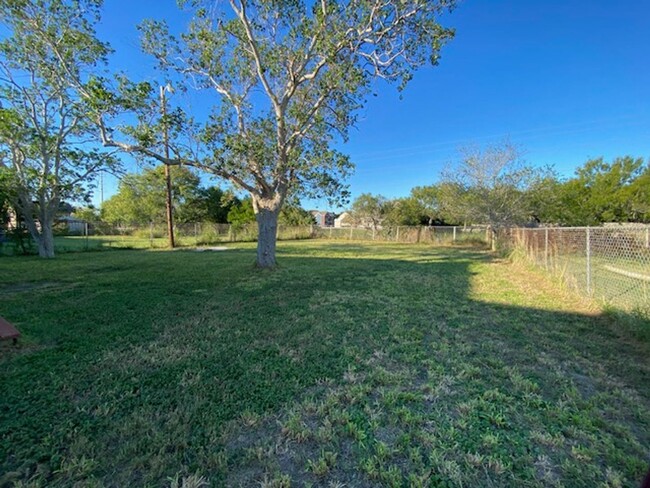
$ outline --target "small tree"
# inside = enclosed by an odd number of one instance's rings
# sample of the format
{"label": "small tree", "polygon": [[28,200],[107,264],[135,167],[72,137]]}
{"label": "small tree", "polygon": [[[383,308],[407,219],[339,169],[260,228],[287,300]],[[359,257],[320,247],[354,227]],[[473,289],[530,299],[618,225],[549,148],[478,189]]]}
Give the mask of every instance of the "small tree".
{"label": "small tree", "polygon": [[[144,171],[140,174],[127,174],[121,179],[117,193],[105,202],[102,207],[102,216],[105,221],[114,224],[138,225],[153,224],[158,224],[166,221],[166,175],[163,167],[159,166]],[[190,169],[182,167],[173,167],[171,173],[173,183],[172,187],[174,198],[172,204],[181,221],[185,215],[184,208],[187,204],[194,204],[200,193],[200,180]]]}
{"label": "small tree", "polygon": [[315,224],[314,216],[309,212],[301,207],[297,204],[285,204],[282,209],[279,215],[279,223],[288,226],[310,226]]}
{"label": "small tree", "polygon": [[400,198],[391,201],[385,208],[385,220],[388,225],[397,226],[419,226],[426,222],[425,211],[420,202],[412,197]]}
{"label": "small tree", "polygon": [[[339,137],[346,140],[349,127],[355,123],[357,110],[363,105],[373,80],[378,78],[398,83],[403,89],[416,69],[427,63],[436,64],[443,44],[453,36],[453,31],[440,25],[439,16],[454,6],[455,0],[391,0],[303,1],[232,0],[221,2],[196,0],[186,3],[196,7],[194,19],[188,31],[179,39],[171,35],[163,22],[148,22],[143,26],[144,46],[182,86],[210,90],[215,97],[211,119],[198,130],[188,118],[176,135],[195,136],[200,148],[172,140],[170,157],[160,152],[161,142],[147,115],[142,116],[137,130],[122,131],[122,140],[109,130],[108,123],[116,100],[127,100],[123,105],[145,114],[150,104],[132,101],[134,97],[111,94],[99,80],[86,94],[97,102],[98,118],[105,144],[152,157],[166,164],[191,164],[227,180],[250,194],[259,230],[257,266],[274,267],[278,214],[288,197],[299,195],[337,197],[347,195],[343,181],[351,169],[349,158],[332,148],[332,143]],[[139,96],[148,90],[128,89],[128,94]],[[163,125],[167,128],[174,122],[169,118]]]}
{"label": "small tree", "polygon": [[176,216],[177,220],[185,222],[205,222],[220,223],[224,224],[228,222],[227,218],[228,214],[233,207],[239,205],[239,200],[230,190],[224,191],[216,185],[211,187],[198,189],[195,195],[187,199],[181,208],[179,208]]}
{"label": "small tree", "polygon": [[375,230],[379,227],[387,215],[390,205],[389,200],[380,195],[375,196],[369,193],[360,194],[353,203],[351,209],[352,220],[357,225],[361,225],[365,227],[369,227]]}
{"label": "small tree", "polygon": [[430,185],[428,186],[419,186],[412,189],[410,198],[415,201],[421,210],[422,214],[426,217],[428,225],[432,226],[436,220],[441,221],[441,191],[438,185]]}
{"label": "small tree", "polygon": [[488,224],[495,232],[501,228],[527,222],[530,218],[530,210],[527,205],[526,193],[536,179],[542,175],[542,171],[537,171],[523,162],[519,149],[506,141],[486,148],[469,147],[462,150],[460,162],[443,173],[443,182],[445,186],[443,192],[444,203],[448,210],[459,218],[469,218],[475,223]]}
{"label": "small tree", "polygon": [[98,19],[99,0],[40,0],[36,1],[17,0],[0,3],[0,16],[9,33],[0,41],[0,149],[2,154],[1,165],[12,180],[12,199],[38,248],[40,257],[54,257],[53,226],[58,207],[64,199],[74,200],[87,196],[93,174],[117,164],[112,157],[88,146],[88,136],[96,134],[96,129],[89,122],[87,108],[78,93],[70,87],[82,83],[87,72],[102,62],[110,49],[95,38],[93,25]]}
{"label": "small tree", "polygon": [[228,223],[232,224],[233,228],[237,230],[247,225],[255,222],[255,214],[252,203],[250,198],[244,198],[230,209],[227,219],[228,219]]}

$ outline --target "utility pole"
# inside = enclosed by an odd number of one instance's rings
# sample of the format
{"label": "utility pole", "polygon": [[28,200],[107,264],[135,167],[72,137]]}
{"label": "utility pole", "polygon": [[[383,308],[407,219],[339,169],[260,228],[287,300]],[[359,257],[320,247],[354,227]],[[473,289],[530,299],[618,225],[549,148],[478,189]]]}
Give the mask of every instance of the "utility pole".
{"label": "utility pole", "polygon": [[[169,247],[173,249],[175,245],[173,222],[172,192],[170,170],[169,164],[165,163],[164,168],[166,188],[166,208],[167,226],[169,243]],[[166,118],[166,101],[165,92],[173,93],[173,89],[169,83],[164,86],[160,85],[160,92],[161,112],[163,127],[163,138],[165,159],[169,159],[169,153],[168,130]]]}
{"label": "utility pole", "polygon": [[103,206],[104,198],[104,181],[103,174],[104,174],[103,170],[99,172],[100,186],[100,206]]}

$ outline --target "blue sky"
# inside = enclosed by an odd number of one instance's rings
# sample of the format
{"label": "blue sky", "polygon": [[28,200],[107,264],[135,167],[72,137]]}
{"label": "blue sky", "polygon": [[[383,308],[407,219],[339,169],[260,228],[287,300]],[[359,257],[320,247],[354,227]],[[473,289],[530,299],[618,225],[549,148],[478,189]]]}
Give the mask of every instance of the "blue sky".
{"label": "blue sky", "polygon": [[[377,82],[377,97],[372,97],[360,114],[360,123],[351,130],[349,142],[340,146],[358,166],[349,182],[353,197],[364,192],[379,193],[389,197],[406,196],[413,186],[431,184],[437,180],[442,169],[457,158],[459,146],[470,144],[488,144],[508,137],[524,150],[526,160],[533,165],[552,165],[563,175],[568,176],[589,158],[602,156],[607,159],[626,154],[650,158],[650,1],[557,0],[532,1],[512,0],[465,0],[454,12],[443,19],[444,24],[456,28],[456,37],[444,48],[439,67],[421,69],[400,97],[395,87]],[[174,0],[105,0],[104,17],[98,33],[102,39],[108,40],[116,51],[111,63],[135,78],[158,81],[150,59],[139,53],[139,36],[135,25],[145,18],[166,19],[174,29],[182,29],[188,17],[179,11]],[[110,177],[105,179],[105,199],[115,192],[116,182]],[[329,208],[325,199],[303,202],[308,208]],[[184,103],[197,104],[196,97],[185,95]]]}

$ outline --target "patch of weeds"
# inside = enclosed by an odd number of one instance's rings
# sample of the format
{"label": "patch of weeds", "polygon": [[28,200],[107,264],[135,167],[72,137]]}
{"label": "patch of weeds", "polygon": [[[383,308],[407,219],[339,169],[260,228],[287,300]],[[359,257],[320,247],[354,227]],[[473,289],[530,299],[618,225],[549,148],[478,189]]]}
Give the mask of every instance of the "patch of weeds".
{"label": "patch of weeds", "polygon": [[306,424],[302,420],[299,414],[293,412],[282,426],[282,433],[287,437],[297,442],[304,442],[312,437],[312,432]]}
{"label": "patch of weeds", "polygon": [[316,476],[323,477],[327,475],[335,465],[338,454],[335,452],[322,450],[317,460],[313,460],[309,459],[307,462],[307,469],[316,475]]}

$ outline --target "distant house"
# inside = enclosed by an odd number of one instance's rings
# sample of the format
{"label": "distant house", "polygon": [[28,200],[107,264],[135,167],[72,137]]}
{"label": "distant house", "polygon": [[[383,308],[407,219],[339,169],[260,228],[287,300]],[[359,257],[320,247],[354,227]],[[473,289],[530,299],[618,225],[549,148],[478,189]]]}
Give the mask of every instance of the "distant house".
{"label": "distant house", "polygon": [[65,225],[68,232],[72,234],[82,234],[86,232],[87,221],[68,215],[64,215],[56,219],[58,223]]}
{"label": "distant house", "polygon": [[330,227],[334,226],[335,219],[336,215],[330,212],[316,210],[312,210],[311,213],[315,220],[316,224],[321,227]]}
{"label": "distant house", "polygon": [[344,212],[337,216],[334,220],[334,227],[338,228],[347,227],[351,227],[352,225],[352,221],[351,214],[348,212]]}
{"label": "distant house", "polygon": [[[57,231],[64,231],[70,234],[84,234],[90,224],[85,220],[72,216],[70,210],[64,206],[62,209],[61,214],[55,218],[55,224],[57,227]],[[0,221],[0,229],[8,230],[15,229],[24,225],[23,218],[18,216],[13,209],[10,208],[7,215],[8,219],[6,222]],[[34,221],[36,228],[40,233],[41,227],[40,221],[35,216]],[[67,206],[69,204],[62,204]]]}

